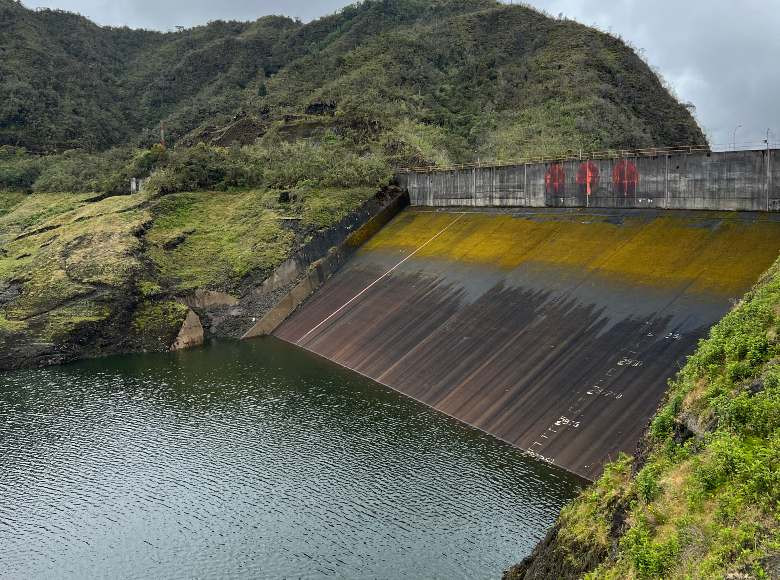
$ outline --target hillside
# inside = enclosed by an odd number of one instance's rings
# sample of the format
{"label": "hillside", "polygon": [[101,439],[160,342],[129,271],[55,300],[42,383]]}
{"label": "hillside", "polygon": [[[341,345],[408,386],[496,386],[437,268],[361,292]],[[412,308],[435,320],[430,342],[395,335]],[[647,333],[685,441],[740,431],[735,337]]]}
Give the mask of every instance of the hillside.
{"label": "hillside", "polygon": [[332,130],[357,142],[380,147],[397,162],[465,160],[608,148],[705,143],[704,136],[687,110],[668,93],[647,65],[618,39],[568,20],[555,20],[526,7],[503,5],[491,0],[369,0],[305,25],[285,17],[266,17],[250,23],[220,22],[172,33],[100,27],[80,16],[52,10],[31,11],[13,0],[0,0],[0,95],[0,144],[19,146],[38,153],[72,149],[103,150],[120,145],[149,146],[158,139],[158,123],[164,120],[171,143],[248,144],[271,131],[293,139]]}
{"label": "hillside", "polygon": [[670,384],[665,401],[654,418],[635,458],[625,456],[605,468],[604,475],[563,511],[555,527],[527,560],[505,573],[505,580],[548,578],[708,578],[717,579],[780,578],[780,357],[780,264],[778,260],[734,309],[713,327],[708,338],[700,342],[698,349]]}

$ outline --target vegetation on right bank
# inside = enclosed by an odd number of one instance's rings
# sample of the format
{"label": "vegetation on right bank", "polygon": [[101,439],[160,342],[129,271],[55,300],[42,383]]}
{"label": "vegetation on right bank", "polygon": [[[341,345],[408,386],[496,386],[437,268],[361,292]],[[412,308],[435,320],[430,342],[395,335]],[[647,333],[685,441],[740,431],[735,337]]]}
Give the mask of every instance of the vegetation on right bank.
{"label": "vegetation on right bank", "polygon": [[598,578],[780,578],[780,261],[776,262],[753,289],[711,331],[670,384],[666,400],[652,422],[644,443],[645,449],[639,458],[623,457],[606,468],[602,478],[563,511],[551,536],[536,550],[533,559],[510,571],[506,578],[544,577],[545,572],[556,569],[558,576]]}

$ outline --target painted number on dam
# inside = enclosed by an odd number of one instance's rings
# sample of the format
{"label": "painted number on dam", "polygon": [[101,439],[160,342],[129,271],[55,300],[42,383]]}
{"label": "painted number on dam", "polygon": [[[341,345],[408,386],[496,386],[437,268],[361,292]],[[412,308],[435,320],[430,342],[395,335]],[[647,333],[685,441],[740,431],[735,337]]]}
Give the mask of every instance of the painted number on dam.
{"label": "painted number on dam", "polygon": [[549,167],[545,176],[546,193],[558,195],[565,193],[565,181],[566,175],[562,164],[554,163]]}
{"label": "painted number on dam", "polygon": [[[612,170],[612,188],[614,192],[625,197],[635,197],[639,183],[639,170],[633,162],[623,159],[616,163]],[[599,188],[601,176],[601,172],[598,165],[592,161],[585,161],[579,165],[574,181],[577,186],[577,194],[589,197],[596,194]],[[566,193],[566,169],[562,163],[551,163],[544,177],[545,192],[549,195],[563,197]]]}
{"label": "painted number on dam", "polygon": [[635,164],[626,160],[621,160],[614,166],[612,177],[614,187],[616,192],[627,197],[635,195],[639,181],[639,172]]}
{"label": "painted number on dam", "polygon": [[589,196],[598,188],[599,178],[599,169],[597,165],[591,161],[586,162],[581,164],[577,173],[576,180],[580,194],[584,194]]}

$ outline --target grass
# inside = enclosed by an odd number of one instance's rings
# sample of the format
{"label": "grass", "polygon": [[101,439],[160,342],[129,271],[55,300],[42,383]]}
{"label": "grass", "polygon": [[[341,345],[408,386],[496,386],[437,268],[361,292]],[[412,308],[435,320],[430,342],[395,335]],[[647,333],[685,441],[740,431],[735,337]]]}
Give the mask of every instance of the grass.
{"label": "grass", "polygon": [[0,285],[12,285],[18,289],[18,295],[0,307],[0,328],[5,340],[17,345],[40,343],[69,344],[78,331],[86,326],[109,324],[116,314],[117,305],[131,293],[133,282],[143,269],[140,234],[151,218],[144,206],[146,199],[139,196],[110,198],[96,202],[89,202],[90,195],[58,194],[33,194],[21,197],[11,210],[0,216]]}
{"label": "grass", "polygon": [[375,193],[375,188],[334,188],[307,190],[302,194],[303,200],[298,211],[303,225],[318,228],[327,227],[341,220],[358,207]]}
{"label": "grass", "polygon": [[23,290],[17,299],[4,308],[8,319],[24,320],[44,313],[71,300],[87,296],[98,287],[120,288],[136,275],[141,268],[139,257],[141,244],[137,234],[150,219],[148,212],[140,207],[145,199],[134,197],[109,198],[95,203],[87,203],[83,196],[70,196],[55,194],[36,194],[23,201],[13,212],[0,219],[7,256],[0,260],[0,278],[8,280],[17,280],[23,283]]}
{"label": "grass", "polygon": [[177,302],[169,300],[164,301],[143,303],[134,314],[131,325],[133,334],[138,337],[139,345],[142,350],[150,350],[154,351],[167,350],[176,336],[187,315],[189,308]]}
{"label": "grass", "polygon": [[[247,279],[263,279],[315,231],[336,223],[374,193],[376,188],[316,188],[310,186],[283,192],[276,190],[179,193],[160,197],[145,193],[93,201],[95,194],[0,194],[4,210],[0,215],[0,290],[13,297],[0,306],[0,343],[4,345],[49,344],[71,348],[85,330],[90,349],[101,332],[115,333],[107,342],[144,350],[165,350],[174,338],[188,310],[173,299],[201,288],[239,293]],[[130,328],[122,328],[120,320],[129,320]]]}
{"label": "grass", "polygon": [[287,258],[295,248],[296,235],[284,222],[297,224],[305,230],[326,227],[340,220],[374,193],[372,188],[298,189],[288,193],[290,202],[279,202],[280,191],[254,190],[242,192],[204,192],[173,194],[156,200],[151,208],[155,221],[146,236],[149,256],[157,268],[161,284],[175,294],[183,294],[198,288],[233,291],[243,278],[253,271],[269,272]]}
{"label": "grass", "polygon": [[282,227],[279,213],[273,208],[274,196],[261,190],[241,193],[226,193],[208,192],[173,194],[157,201],[153,207],[154,223],[147,234],[148,254],[158,270],[162,283],[176,293],[184,293],[199,288],[230,290],[244,276],[254,269],[269,270],[282,261],[292,250],[294,235]]}
{"label": "grass", "polygon": [[4,216],[25,199],[26,194],[19,192],[4,192],[0,191],[0,217]]}

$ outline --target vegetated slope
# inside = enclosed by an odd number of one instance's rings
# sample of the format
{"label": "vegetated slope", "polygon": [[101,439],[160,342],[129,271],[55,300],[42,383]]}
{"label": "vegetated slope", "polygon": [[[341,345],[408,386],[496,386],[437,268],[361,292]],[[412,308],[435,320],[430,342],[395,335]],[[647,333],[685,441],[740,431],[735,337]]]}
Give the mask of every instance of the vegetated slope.
{"label": "vegetated slope", "polygon": [[636,460],[625,456],[606,468],[604,476],[563,511],[555,527],[530,558],[504,575],[507,580],[538,578],[720,578],[780,578],[780,340],[780,261],[776,262],[752,291],[714,328],[670,385],[665,402],[655,417]]}
{"label": "vegetated slope", "polygon": [[568,20],[555,20],[526,7],[502,5],[492,0],[368,0],[306,25],[284,17],[265,17],[251,23],[221,22],[173,33],[99,27],[81,17],[58,11],[30,11],[12,0],[0,0],[0,95],[0,142],[43,152],[73,148],[101,149],[128,143],[146,146],[155,141],[158,123],[164,119],[171,140],[251,143],[257,136],[274,129],[296,139],[328,126],[363,143],[380,143],[389,154],[412,161],[505,157],[581,149],[705,143],[704,137],[689,112],[668,93],[648,66],[618,39]]}
{"label": "vegetated slope", "polygon": [[[183,304],[199,292],[210,292],[232,308],[230,316],[254,317],[253,305],[243,307],[238,301],[248,295],[281,263],[320,230],[337,223],[377,191],[373,187],[313,190],[293,199],[280,199],[278,192],[264,191],[176,193],[160,197],[145,193],[94,200],[90,194],[24,194],[0,193],[0,370],[29,365],[55,364],[87,356],[145,350],[166,350],[171,346],[189,309]],[[231,329],[210,329],[224,337]]]}

